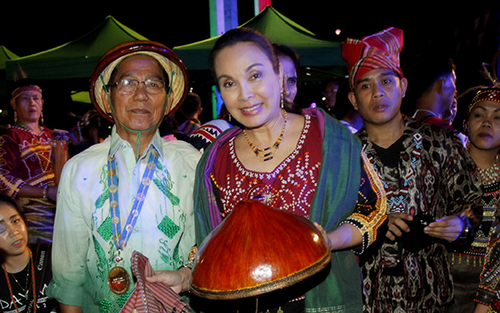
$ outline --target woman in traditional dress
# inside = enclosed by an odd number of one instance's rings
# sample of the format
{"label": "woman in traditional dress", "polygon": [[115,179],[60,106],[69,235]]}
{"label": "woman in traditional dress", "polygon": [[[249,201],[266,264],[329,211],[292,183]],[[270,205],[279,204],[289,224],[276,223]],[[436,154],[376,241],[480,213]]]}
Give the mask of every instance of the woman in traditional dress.
{"label": "woman in traditional dress", "polygon": [[13,199],[6,195],[0,194],[0,261],[2,268],[2,274],[0,274],[0,312],[37,312],[41,313],[46,312],[54,312],[58,305],[54,299],[48,298],[45,294],[45,290],[52,277],[51,272],[51,262],[50,244],[37,244],[28,246],[28,234],[24,216],[21,212],[17,203]]}
{"label": "woman in traditional dress", "polygon": [[[286,101],[283,90],[283,72],[273,47],[268,38],[256,31],[245,28],[238,28],[226,32],[217,42],[210,55],[210,64],[223,100],[232,117],[244,127],[234,127],[219,136],[205,152],[198,166],[195,193],[195,213],[197,217],[197,239],[198,245],[232,210],[252,190],[250,197],[271,206],[303,216],[323,226],[328,247],[332,250],[332,262],[326,279],[322,282],[316,281],[299,296],[284,292],[285,296],[263,304],[259,298],[259,312],[304,312],[306,308],[313,311],[330,312],[361,312],[361,284],[358,265],[354,253],[346,248],[355,247],[360,252],[376,239],[377,229],[385,220],[386,203],[382,185],[368,162],[363,156],[360,143],[344,125],[318,109],[302,109]],[[233,312],[255,311],[255,306],[236,305]],[[211,311],[211,305],[210,300],[201,307],[205,311]],[[220,302],[212,309],[221,313]],[[226,302],[224,309],[230,311]],[[233,260],[220,260],[228,263]]]}
{"label": "woman in traditional dress", "polygon": [[481,89],[476,95],[470,105],[468,111],[466,129],[469,139],[469,150],[472,157],[478,166],[483,185],[483,217],[481,225],[469,250],[461,254],[455,254],[452,261],[456,263],[452,266],[455,288],[455,301],[461,305],[456,312],[472,312],[474,305],[468,309],[466,301],[470,303],[472,298],[477,304],[474,312],[500,312],[500,299],[499,295],[500,287],[500,227],[498,211],[498,202],[500,194],[500,165],[499,161],[500,137],[500,88],[495,87]]}
{"label": "woman in traditional dress", "polygon": [[11,104],[14,110],[14,122],[0,138],[0,191],[18,200],[23,208],[28,221],[28,225],[32,242],[40,241],[51,242],[57,189],[54,171],[52,141],[52,130],[40,125],[43,106],[42,89],[28,80],[20,80],[12,93]]}

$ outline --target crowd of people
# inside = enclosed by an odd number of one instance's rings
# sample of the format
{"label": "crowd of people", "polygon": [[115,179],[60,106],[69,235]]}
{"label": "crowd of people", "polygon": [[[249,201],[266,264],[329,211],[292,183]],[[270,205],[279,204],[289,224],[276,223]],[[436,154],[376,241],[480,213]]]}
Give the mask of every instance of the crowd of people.
{"label": "crowd of people", "polygon": [[[480,89],[468,106],[463,133],[450,126],[456,117],[456,71],[451,58],[419,59],[418,71],[403,72],[400,59],[404,38],[402,30],[392,27],[359,39],[348,38],[341,49],[350,76],[345,83],[333,80],[324,88],[331,110],[303,107],[295,102],[300,57],[292,48],[272,43],[265,35],[245,27],[229,30],[216,41],[208,60],[216,86],[224,102],[219,118],[202,124],[199,117],[203,107],[199,96],[189,91],[187,70],[181,60],[163,44],[150,41],[124,42],[109,50],[99,61],[90,80],[90,96],[100,116],[114,124],[109,137],[93,143],[62,162],[55,159],[58,138],[53,131],[41,125],[43,104],[42,89],[30,80],[19,81],[12,92],[11,104],[15,112],[15,122],[0,138],[0,259],[4,276],[0,275],[0,307],[2,312],[148,312],[147,305],[168,308],[171,302],[187,302],[194,312],[423,312],[500,312],[500,224],[497,212],[500,189],[500,87],[493,84]],[[189,293],[197,252],[239,203],[249,198],[312,221],[331,255],[330,263],[325,269],[288,289],[260,297],[261,301],[204,299]],[[144,256],[155,274],[138,278],[138,252]],[[146,292],[145,282],[164,286]],[[238,251],[230,251],[231,258],[239,258]],[[221,257],[217,262],[235,262]]]}

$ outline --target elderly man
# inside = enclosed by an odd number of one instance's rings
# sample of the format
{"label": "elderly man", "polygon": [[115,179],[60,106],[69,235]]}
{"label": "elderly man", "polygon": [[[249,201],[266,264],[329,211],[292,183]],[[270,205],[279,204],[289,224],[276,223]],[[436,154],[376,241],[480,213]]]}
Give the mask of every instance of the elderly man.
{"label": "elderly man", "polygon": [[357,133],[363,143],[364,151],[383,181],[388,199],[389,226],[386,239],[381,241],[363,255],[360,261],[364,282],[364,312],[443,312],[445,305],[451,301],[453,296],[453,283],[446,252],[446,245],[459,244],[473,239],[471,220],[461,213],[467,210],[477,217],[480,213],[481,184],[474,161],[462,146],[458,137],[450,130],[425,123],[419,126],[411,119],[405,119],[400,110],[408,84],[398,63],[403,41],[403,32],[396,28],[390,28],[360,40],[348,39],[343,46],[343,56],[349,66],[351,91],[348,97],[364,119],[364,127]]}
{"label": "elderly man", "polygon": [[64,168],[60,185],[54,235],[53,264],[53,279],[49,287],[49,294],[61,303],[62,312],[119,312],[134,290],[131,267],[131,255],[135,249],[146,256],[154,270],[169,270],[163,274],[169,277],[170,285],[177,292],[189,289],[190,271],[181,267],[189,262],[188,257],[194,242],[194,224],[192,195],[195,169],[200,153],[188,143],[181,141],[167,142],[160,137],[158,127],[166,115],[172,114],[185,96],[187,89],[186,71],[181,61],[166,47],[156,42],[125,42],[107,52],[98,64],[91,79],[91,97],[98,110],[107,118],[115,123],[111,135],[102,143],[95,145],[71,159]]}

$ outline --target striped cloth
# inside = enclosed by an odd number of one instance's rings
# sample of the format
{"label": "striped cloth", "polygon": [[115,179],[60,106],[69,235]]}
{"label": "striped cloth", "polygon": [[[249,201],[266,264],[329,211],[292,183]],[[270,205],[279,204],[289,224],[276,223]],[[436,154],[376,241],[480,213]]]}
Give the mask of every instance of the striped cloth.
{"label": "striped cloth", "polygon": [[403,73],[400,67],[400,53],[403,46],[403,30],[391,27],[372,35],[364,37],[360,40],[356,39],[347,38],[342,47],[342,57],[348,63],[349,77],[349,83],[352,90],[356,82],[364,74],[375,69],[391,69],[403,79]]}
{"label": "striped cloth", "polygon": [[139,252],[134,250],[131,259],[133,273],[137,280],[135,290],[127,301],[121,312],[126,313],[131,313],[135,311],[139,313],[145,312],[154,313],[172,313],[191,312],[189,305],[176,293],[172,289],[166,285],[161,283],[153,283],[149,282],[144,278],[154,275],[154,271],[149,262],[149,259]]}

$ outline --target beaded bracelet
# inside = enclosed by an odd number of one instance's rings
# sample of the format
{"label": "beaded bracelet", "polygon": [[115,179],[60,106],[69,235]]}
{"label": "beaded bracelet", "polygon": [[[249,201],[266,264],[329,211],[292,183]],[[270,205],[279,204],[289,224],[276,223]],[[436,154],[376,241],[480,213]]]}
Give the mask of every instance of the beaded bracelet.
{"label": "beaded bracelet", "polygon": [[44,200],[47,199],[47,193],[48,185],[45,185],[43,191],[42,197]]}

